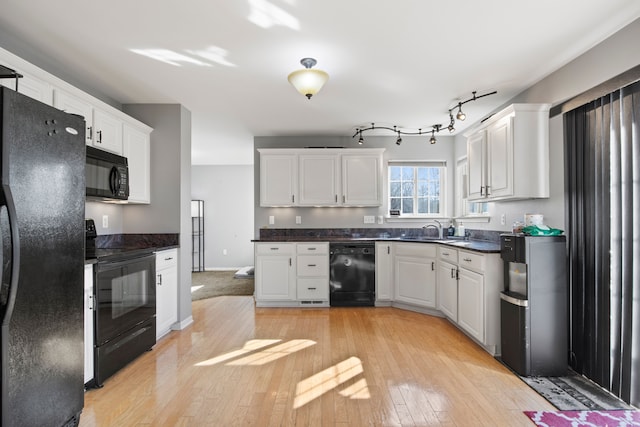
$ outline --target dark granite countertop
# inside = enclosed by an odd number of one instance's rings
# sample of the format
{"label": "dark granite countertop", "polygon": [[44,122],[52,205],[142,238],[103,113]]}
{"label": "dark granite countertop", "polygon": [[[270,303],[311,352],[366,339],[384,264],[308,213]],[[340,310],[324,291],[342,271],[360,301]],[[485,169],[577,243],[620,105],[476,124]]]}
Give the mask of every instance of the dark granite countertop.
{"label": "dark granite countertop", "polygon": [[423,243],[435,243],[472,251],[487,253],[500,253],[500,242],[470,239],[468,240],[452,238],[441,239],[430,237],[361,237],[355,238],[331,236],[292,236],[288,237],[280,236],[252,240],[252,242],[333,242],[371,241],[374,242],[383,241],[400,242]]}

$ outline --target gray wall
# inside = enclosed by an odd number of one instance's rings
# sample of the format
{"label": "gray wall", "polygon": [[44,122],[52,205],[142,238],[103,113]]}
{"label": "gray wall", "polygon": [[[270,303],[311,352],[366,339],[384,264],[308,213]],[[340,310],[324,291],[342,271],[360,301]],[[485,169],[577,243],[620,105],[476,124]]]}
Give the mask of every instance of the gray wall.
{"label": "gray wall", "polygon": [[[640,64],[640,49],[634,48],[640,38],[640,18],[582,55],[529,88],[514,98],[508,103],[549,103],[556,105],[574,97]],[[550,119],[550,199],[489,203],[491,222],[467,225],[472,228],[483,228],[495,230],[510,230],[514,221],[522,220],[525,213],[544,213],[546,225],[565,230],[564,205],[564,164],[562,115]],[[466,151],[466,140],[459,135],[456,139],[456,155],[463,155]],[[501,214],[506,214],[506,225],[499,224]]]}
{"label": "gray wall", "polygon": [[183,326],[191,322],[191,230],[190,211],[191,163],[190,159],[191,143],[191,114],[183,106],[176,104],[128,104],[123,106],[123,111],[154,128],[151,137],[151,205],[131,205],[123,206],[123,233],[180,233],[178,298],[178,322]]}
{"label": "gray wall", "polygon": [[237,269],[241,267],[253,265],[253,240],[254,205],[254,194],[253,165],[237,165],[201,166],[193,165],[192,170],[192,185],[191,194],[193,199],[204,200],[205,220],[205,266],[206,270],[225,269]]}
{"label": "gray wall", "polygon": [[[400,146],[395,144],[396,136],[365,136],[365,144],[359,146],[356,138],[335,136],[254,137],[254,175],[255,237],[259,236],[259,231],[262,227],[285,228],[362,228],[399,227],[422,226],[426,219],[386,222],[382,225],[377,224],[363,224],[364,215],[386,216],[385,206],[365,208],[306,207],[286,208],[261,207],[259,189],[260,165],[258,148],[340,147],[347,148],[385,148],[383,156],[383,166],[389,160],[437,160],[446,161],[448,174],[446,181],[447,195],[451,195],[445,202],[446,209],[445,217],[453,215],[453,190],[455,166],[454,155],[454,139],[449,136],[437,136],[437,143],[432,145],[428,141],[430,134],[422,137],[406,136]],[[270,215],[275,216],[275,224],[271,227],[267,221]],[[295,216],[302,216],[302,224],[295,225]],[[386,183],[382,188],[384,200],[387,196]],[[387,173],[384,166],[383,173]]]}

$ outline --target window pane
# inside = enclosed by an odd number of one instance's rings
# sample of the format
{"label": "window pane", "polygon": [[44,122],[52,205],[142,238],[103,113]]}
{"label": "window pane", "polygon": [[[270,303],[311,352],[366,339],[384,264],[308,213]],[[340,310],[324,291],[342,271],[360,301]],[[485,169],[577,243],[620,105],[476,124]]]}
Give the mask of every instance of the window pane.
{"label": "window pane", "polygon": [[418,180],[427,180],[429,175],[428,170],[432,168],[420,167],[418,169]]}
{"label": "window pane", "polygon": [[419,198],[418,201],[418,213],[423,214],[428,213],[428,209],[427,211],[428,206],[427,199],[425,198]]}
{"label": "window pane", "polygon": [[419,181],[418,184],[418,189],[417,196],[419,197],[423,197],[429,195],[429,186],[427,182],[425,181]]}
{"label": "window pane", "polygon": [[429,206],[430,204],[430,211],[431,213],[435,213],[439,212],[439,199],[433,198],[430,200]]}
{"label": "window pane", "polygon": [[405,214],[412,214],[413,212],[413,199],[409,198],[403,198],[402,201],[402,213]]}
{"label": "window pane", "polygon": [[402,180],[405,181],[413,181],[414,173],[414,168],[412,167],[402,167]]}
{"label": "window pane", "polygon": [[401,199],[399,198],[391,198],[390,201],[390,209],[393,210],[400,210],[401,206]]}
{"label": "window pane", "polygon": [[401,194],[401,183],[399,182],[391,182],[390,185],[390,197],[399,197]]}
{"label": "window pane", "polygon": [[396,166],[392,166],[389,168],[390,180],[392,181],[396,181],[400,180],[401,176],[401,167]]}
{"label": "window pane", "polygon": [[412,182],[403,182],[402,185],[402,196],[405,197],[412,197],[414,193],[414,183]]}

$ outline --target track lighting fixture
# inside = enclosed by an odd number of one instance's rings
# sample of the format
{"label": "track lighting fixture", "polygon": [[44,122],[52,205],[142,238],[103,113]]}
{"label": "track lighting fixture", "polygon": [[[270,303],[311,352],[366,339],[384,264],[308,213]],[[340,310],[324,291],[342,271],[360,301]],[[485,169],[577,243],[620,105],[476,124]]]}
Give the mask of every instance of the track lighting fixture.
{"label": "track lighting fixture", "polygon": [[[397,134],[396,144],[400,145],[402,141],[401,135],[422,135],[432,133],[429,142],[434,145],[437,142],[435,134],[440,132],[444,127],[451,133],[455,132],[455,119],[462,121],[466,120],[466,115],[462,110],[462,106],[467,103],[497,93],[496,91],[480,95],[476,95],[477,91],[472,91],[472,97],[464,101],[460,101],[453,107],[448,110],[449,116],[449,123],[446,127],[441,124],[432,125],[432,129],[425,131],[418,129],[417,131],[405,130],[401,129],[396,126],[391,127],[383,126],[376,126],[372,122],[370,127],[361,128],[357,128],[352,138],[359,135],[358,143],[362,145],[364,141],[362,133],[368,131],[378,129],[388,130]],[[453,110],[459,109],[454,119]]]}

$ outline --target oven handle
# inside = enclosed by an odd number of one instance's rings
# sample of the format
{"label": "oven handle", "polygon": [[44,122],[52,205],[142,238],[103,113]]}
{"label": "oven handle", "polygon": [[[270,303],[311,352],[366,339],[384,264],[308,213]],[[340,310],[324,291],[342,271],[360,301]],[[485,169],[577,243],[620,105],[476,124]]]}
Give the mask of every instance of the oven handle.
{"label": "oven handle", "polygon": [[131,258],[121,259],[113,261],[99,261],[96,265],[96,271],[99,272],[119,268],[127,265],[133,262],[136,262],[140,260],[144,260],[146,258],[155,259],[155,254],[144,254],[143,255],[135,256]]}

